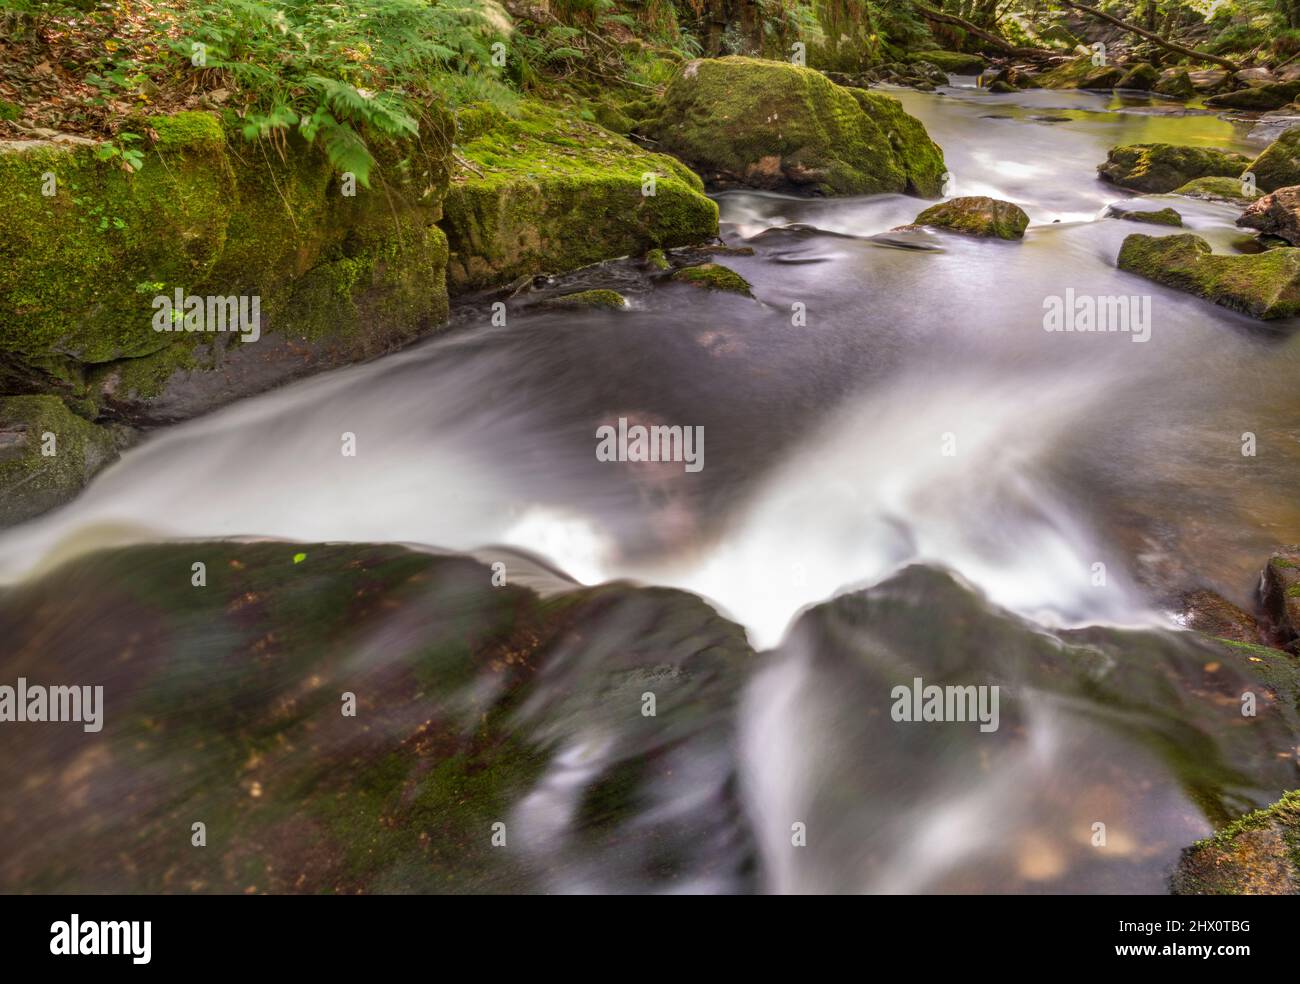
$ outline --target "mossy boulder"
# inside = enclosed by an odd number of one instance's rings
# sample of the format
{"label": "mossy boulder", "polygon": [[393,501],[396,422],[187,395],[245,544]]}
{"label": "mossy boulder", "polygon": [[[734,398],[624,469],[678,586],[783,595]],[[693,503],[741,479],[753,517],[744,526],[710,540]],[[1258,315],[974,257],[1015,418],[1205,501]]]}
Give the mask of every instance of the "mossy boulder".
{"label": "mossy boulder", "polygon": [[1171,884],[1172,893],[1186,895],[1300,895],[1300,790],[1293,790],[1269,807],[1255,811],[1226,826],[1213,836],[1195,844],[1185,851]]}
{"label": "mossy boulder", "polygon": [[963,75],[977,75],[987,67],[988,63],[987,59],[981,55],[943,50],[927,50],[910,53],[905,57],[909,63],[925,62],[936,66],[947,73]]}
{"label": "mossy boulder", "polygon": [[1248,204],[1256,199],[1246,193],[1244,184],[1239,178],[1229,177],[1203,177],[1194,179],[1176,188],[1173,193],[1189,197],[1215,201],[1224,201],[1239,204]]}
{"label": "mossy boulder", "polygon": [[99,426],[72,413],[59,397],[51,395],[0,396],[0,488],[5,492],[0,498],[0,527],[21,522],[71,499],[104,467],[116,460],[125,433]]}
{"label": "mossy boulder", "polygon": [[878,93],[835,85],[819,72],[792,64],[739,57],[690,61],[666,89],[661,117],[648,134],[718,185],[792,190],[822,194],[866,194],[904,192],[929,197],[939,195],[945,168],[941,150],[930,139],[920,121],[904,112],[899,101]]}
{"label": "mossy boulder", "polygon": [[617,291],[606,289],[592,289],[548,298],[540,302],[539,306],[554,309],[591,309],[622,310],[628,306],[626,298]]}
{"label": "mossy boulder", "polygon": [[1266,235],[1278,237],[1293,246],[1300,245],[1300,186],[1293,186],[1278,189],[1253,202],[1237,220],[1237,226],[1254,229]]}
{"label": "mossy boulder", "polygon": [[1249,165],[1249,171],[1255,175],[1257,187],[1263,191],[1273,191],[1279,188],[1300,184],[1300,126],[1285,131]]}
{"label": "mossy boulder", "polygon": [[1117,261],[1119,268],[1164,285],[1189,292],[1213,302],[1265,320],[1300,315],[1300,249],[1284,248],[1253,255],[1224,256],[1212,254],[1210,244],[1191,233],[1158,238],[1135,233],[1124,240]]}
{"label": "mossy boulder", "polygon": [[1149,194],[1170,192],[1195,178],[1210,176],[1233,177],[1241,174],[1249,164],[1249,159],[1238,153],[1205,148],[1158,143],[1116,146],[1110,150],[1107,161],[1098,167],[1100,177],[1121,187]]}
{"label": "mossy boulder", "polygon": [[1152,88],[1155,93],[1185,100],[1193,98],[1197,93],[1186,69],[1175,67],[1162,72],[1159,79]]}
{"label": "mossy boulder", "polygon": [[[506,583],[484,562],[390,545],[204,541],[132,547],[80,556],[46,575],[0,588],[0,627],[8,680],[105,686],[101,731],[89,735],[76,723],[8,728],[1,764],[8,838],[0,886],[5,893],[339,894],[672,891],[706,884],[719,893],[755,890],[754,839],[735,790],[736,701],[756,660],[742,629],[684,591],[616,585],[583,588],[553,577],[546,598],[521,585],[530,563],[501,551]],[[642,717],[643,692],[657,694],[657,716]],[[206,847],[191,846],[193,822],[206,824]],[[557,782],[563,786],[564,824],[554,824]],[[192,584],[195,563],[206,568],[205,586]],[[505,846],[494,840],[498,822],[507,824]]]}
{"label": "mossy boulder", "polygon": [[956,198],[934,205],[918,214],[913,224],[936,227],[968,235],[1013,240],[1022,239],[1029,222],[1029,216],[1018,205],[984,196],[970,196]]}
{"label": "mossy boulder", "polygon": [[751,285],[739,274],[729,268],[717,263],[710,262],[684,268],[675,272],[670,279],[708,290],[730,292],[752,297]]}
{"label": "mossy boulder", "polygon": [[1141,62],[1134,65],[1126,71],[1116,84],[1115,88],[1143,91],[1149,91],[1155,88],[1160,80],[1160,71],[1149,63]]}
{"label": "mossy boulder", "polygon": [[1112,205],[1109,209],[1109,214],[1122,220],[1142,223],[1173,226],[1182,226],[1182,217],[1175,209],[1167,207],[1159,210],[1145,210],[1131,209],[1124,206]]}
{"label": "mossy boulder", "polygon": [[1205,101],[1206,107],[1218,109],[1224,108],[1253,111],[1267,111],[1281,108],[1292,102],[1300,93],[1300,80],[1287,82],[1270,83],[1210,96]]}
{"label": "mossy boulder", "polygon": [[1275,551],[1264,568],[1260,586],[1260,597],[1268,627],[1274,639],[1294,652],[1300,647],[1300,547],[1293,546]]}
{"label": "mossy boulder", "polygon": [[[445,321],[445,237],[437,227],[447,176],[450,118],[430,106],[418,147],[371,142],[377,159],[372,191],[358,184],[352,196],[322,152],[292,137],[280,156],[226,134],[214,114],[187,112],[146,121],[156,137],[135,174],[98,158],[94,145],[47,140],[5,143],[0,150],[6,233],[0,240],[0,358],[22,367],[28,387],[66,393],[128,420],[147,417],[171,374],[144,373],[157,388],[136,392],[117,384],[110,400],[94,385],[108,366],[127,366],[138,359],[210,369],[207,397],[192,396],[190,407],[201,410],[319,368],[375,355]],[[236,364],[258,363],[258,372],[221,370],[233,334],[156,330],[154,298],[183,296],[259,298],[260,337],[255,344],[233,345]]]}
{"label": "mossy boulder", "polygon": [[561,273],[617,256],[640,255],[652,248],[671,248],[716,237],[718,206],[704,195],[700,178],[672,157],[644,151],[630,141],[596,125],[533,102],[523,102],[514,116],[482,104],[459,112],[459,152],[471,167],[457,167],[445,202],[443,223],[449,242],[448,282],[453,293],[481,289],[539,273]]}
{"label": "mossy boulder", "polygon": [[1110,89],[1115,87],[1126,74],[1122,67],[1107,65],[1093,65],[1091,55],[1084,55],[1059,65],[1053,69],[1038,76],[1037,79],[1042,88],[1059,89],[1071,88],[1088,89]]}

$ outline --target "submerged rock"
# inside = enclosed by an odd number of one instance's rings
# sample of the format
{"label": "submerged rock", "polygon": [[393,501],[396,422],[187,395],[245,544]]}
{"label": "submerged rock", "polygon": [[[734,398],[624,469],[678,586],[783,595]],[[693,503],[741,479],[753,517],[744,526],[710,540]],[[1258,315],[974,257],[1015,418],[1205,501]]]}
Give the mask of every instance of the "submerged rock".
{"label": "submerged rock", "polygon": [[[5,680],[103,686],[101,730],[89,734],[78,722],[7,726],[0,775],[7,791],[0,887],[7,892],[213,893],[733,892],[754,889],[753,839],[736,794],[734,708],[755,659],[742,630],[684,591],[619,585],[584,588],[505,552],[505,584],[486,562],[383,545],[195,542],[114,550],[81,557],[43,578],[0,590],[0,634],[5,646]],[[195,822],[206,824],[206,847],[191,846]],[[192,584],[194,564],[205,565],[205,585]],[[541,577],[546,598],[520,584]]]}
{"label": "submerged rock", "polygon": [[120,447],[128,441],[129,430],[96,425],[71,412],[60,397],[50,395],[0,396],[0,488],[5,492],[0,498],[0,527],[21,522],[70,500],[85,487],[96,473],[117,459]]}
{"label": "submerged rock", "polygon": [[1286,794],[1272,806],[1251,813],[1230,824],[1211,837],[1196,843],[1185,852],[1171,883],[1172,893],[1182,895],[1300,895],[1300,789]]}
{"label": "submerged rock", "polygon": [[1249,165],[1249,171],[1255,175],[1257,187],[1263,191],[1273,191],[1281,188],[1300,184],[1300,126],[1285,131]]}
{"label": "submerged rock", "polygon": [[1280,238],[1294,246],[1300,245],[1300,186],[1292,186],[1279,189],[1253,202],[1237,220],[1237,226],[1255,229],[1262,233]]}
{"label": "submerged rock", "polygon": [[1100,177],[1121,187],[1145,193],[1168,193],[1196,178],[1211,176],[1236,177],[1246,169],[1250,162],[1243,154],[1218,150],[1158,143],[1116,146],[1109,151],[1107,162],[1097,167]]}
{"label": "submerged rock", "polygon": [[606,289],[592,289],[545,299],[539,303],[539,307],[566,309],[592,309],[620,310],[627,307],[627,299],[617,291]]}
{"label": "submerged rock", "polygon": [[1117,205],[1111,205],[1108,210],[1109,214],[1119,219],[1136,222],[1172,226],[1182,226],[1182,217],[1175,209],[1168,207],[1157,210],[1139,210]]}
{"label": "submerged rock", "polygon": [[1291,103],[1300,93],[1300,81],[1268,83],[1208,97],[1205,101],[1205,105],[1210,108],[1227,108],[1244,110],[1263,111],[1278,109]]}
{"label": "submerged rock", "polygon": [[716,184],[814,192],[821,194],[866,194],[904,192],[925,196],[938,195],[945,170],[942,152],[930,139],[920,121],[904,112],[899,101],[878,93],[836,86],[817,71],[785,63],[733,56],[689,62],[665,92],[662,115],[648,132],[664,149],[681,157]]}
{"label": "submerged rock", "polygon": [[1237,643],[1260,644],[1262,640],[1262,633],[1256,618],[1216,593],[1207,589],[1199,589],[1185,595],[1182,600],[1182,618],[1187,627],[1213,637]]}
{"label": "submerged rock", "polygon": [[1264,319],[1284,318],[1300,314],[1300,250],[1289,248],[1277,249],[1254,255],[1225,256],[1212,254],[1210,244],[1191,233],[1158,238],[1135,233],[1124,240],[1117,261],[1118,267],[1170,287],[1190,292],[1215,303]]}
{"label": "submerged rock", "polygon": [[941,228],[970,235],[1011,240],[1021,239],[1029,223],[1029,217],[1020,207],[1012,203],[985,196],[970,196],[956,198],[934,205],[918,214],[913,224]]}
{"label": "submerged rock", "polygon": [[704,289],[736,293],[752,297],[751,286],[740,274],[720,264],[710,262],[684,268],[675,272],[670,279],[674,281],[686,283]]}
{"label": "submerged rock", "polygon": [[[670,156],[648,152],[603,128],[536,103],[524,102],[514,117],[482,104],[459,111],[459,151],[475,170],[461,166],[455,171],[444,207],[450,254],[446,276],[453,293],[504,284],[526,275],[567,272],[612,257],[644,254],[648,249],[680,246],[713,238],[717,233],[717,205],[705,196],[700,178]],[[648,174],[654,176],[654,194],[643,193]]]}

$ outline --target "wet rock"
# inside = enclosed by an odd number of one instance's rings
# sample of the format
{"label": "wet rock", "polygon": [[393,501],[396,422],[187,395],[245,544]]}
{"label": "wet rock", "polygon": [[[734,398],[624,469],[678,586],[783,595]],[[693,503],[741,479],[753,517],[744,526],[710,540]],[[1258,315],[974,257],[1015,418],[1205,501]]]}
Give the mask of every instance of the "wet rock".
{"label": "wet rock", "polygon": [[1278,109],[1292,102],[1300,92],[1300,80],[1281,83],[1269,83],[1211,96],[1204,101],[1208,108],[1262,111]]}
{"label": "wet rock", "polygon": [[672,280],[708,290],[730,292],[752,297],[751,286],[741,275],[723,265],[710,262],[680,269],[671,276]]}
{"label": "wet rock", "polygon": [[989,62],[982,55],[942,50],[929,50],[911,53],[907,57],[909,62],[926,62],[938,67],[947,73],[963,75],[976,75],[983,71]]}
{"label": "wet rock", "polygon": [[1211,837],[1196,843],[1185,851],[1170,885],[1175,895],[1297,895],[1300,891],[1300,789],[1286,794],[1272,806],[1251,813],[1228,825]]}
{"label": "wet rock", "polygon": [[1215,256],[1205,239],[1189,234],[1160,237],[1135,234],[1125,238],[1117,260],[1119,268],[1173,288],[1189,292],[1215,303],[1264,319],[1292,317],[1300,313],[1300,250],[1290,248],[1271,250],[1257,255]]}
{"label": "wet rock", "polygon": [[1236,221],[1237,226],[1255,229],[1263,233],[1281,238],[1291,245],[1300,245],[1300,186],[1291,186],[1278,189],[1253,202]]}
{"label": "wet rock", "polygon": [[1210,176],[1235,177],[1241,174],[1250,163],[1248,158],[1238,153],[1205,148],[1181,146],[1162,143],[1149,143],[1114,147],[1109,152],[1107,161],[1098,167],[1100,177],[1121,187],[1146,193],[1168,193],[1196,178]]}
{"label": "wet rock", "polygon": [[1261,581],[1260,595],[1265,617],[1273,637],[1280,643],[1293,651],[1297,650],[1297,642],[1300,638],[1300,547],[1288,547],[1276,551],[1265,566]]}
{"label": "wet rock", "polygon": [[540,307],[559,309],[589,309],[622,310],[628,306],[626,298],[616,291],[605,289],[592,289],[545,299],[539,303]]}
{"label": "wet rock", "polygon": [[1142,62],[1136,64],[1125,73],[1116,84],[1116,88],[1143,91],[1153,90],[1161,78],[1159,70],[1149,63]]}
{"label": "wet rock", "polygon": [[1214,637],[1244,644],[1260,644],[1263,637],[1256,618],[1213,591],[1206,589],[1199,589],[1185,595],[1182,601],[1182,617],[1187,627]]}
{"label": "wet rock", "polygon": [[919,121],[905,113],[897,100],[878,93],[837,86],[819,72],[791,64],[740,57],[690,61],[666,89],[661,117],[650,135],[719,186],[737,185],[828,194],[863,194],[905,192],[926,196],[938,195],[945,170],[942,154]]}
{"label": "wet rock", "polygon": [[1202,94],[1216,92],[1230,83],[1230,76],[1227,71],[1218,68],[1188,72],[1189,80],[1196,92]]}
{"label": "wet rock", "polygon": [[1193,98],[1196,94],[1196,90],[1193,85],[1187,70],[1182,68],[1170,68],[1162,72],[1160,78],[1153,88],[1156,93],[1184,100]]}
{"label": "wet rock", "polygon": [[990,237],[1008,240],[1022,239],[1029,222],[1029,216],[1018,205],[984,196],[971,196],[951,199],[933,206],[920,213],[914,221],[914,225],[935,227],[974,236]]}
{"label": "wet rock", "polygon": [[998,79],[994,81],[987,86],[987,91],[1000,94],[1011,93],[1018,91],[1015,86],[1006,81]]}
{"label": "wet rock", "polygon": [[1215,201],[1225,201],[1240,204],[1248,204],[1256,199],[1248,193],[1248,187],[1239,178],[1227,177],[1204,177],[1195,179],[1175,189],[1173,193],[1189,197]]}
{"label": "wet rock", "polygon": [[1117,205],[1111,205],[1107,213],[1116,218],[1128,221],[1171,226],[1182,226],[1182,216],[1173,208],[1165,208],[1157,210],[1139,210]]}
{"label": "wet rock", "polygon": [[1300,185],[1300,126],[1284,132],[1249,165],[1249,171],[1255,175],[1257,187],[1263,191],[1273,191],[1286,186]]}

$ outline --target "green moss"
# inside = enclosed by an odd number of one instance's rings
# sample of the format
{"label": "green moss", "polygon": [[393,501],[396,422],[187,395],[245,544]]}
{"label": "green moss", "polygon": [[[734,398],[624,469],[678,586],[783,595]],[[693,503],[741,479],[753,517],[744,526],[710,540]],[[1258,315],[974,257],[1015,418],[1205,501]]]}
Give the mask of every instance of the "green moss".
{"label": "green moss", "polygon": [[1066,88],[1097,89],[1110,89],[1116,87],[1126,74],[1123,69],[1116,66],[1093,66],[1090,55],[1083,55],[1038,76],[1037,80],[1043,88],[1059,89]]}
{"label": "green moss", "polygon": [[593,289],[549,298],[541,302],[541,307],[579,309],[593,308],[613,310],[620,310],[627,307],[627,300],[617,291],[602,289]]}
{"label": "green moss", "polygon": [[17,523],[63,503],[80,491],[98,471],[117,458],[117,446],[110,432],[73,414],[58,397],[49,395],[0,397],[0,493],[0,526]]}
{"label": "green moss", "polygon": [[672,280],[711,290],[732,292],[752,297],[751,286],[744,278],[734,271],[722,265],[711,262],[681,269],[672,275]]}
{"label": "green moss", "polygon": [[1137,234],[1125,238],[1117,261],[1120,269],[1135,273],[1161,284],[1190,292],[1218,304],[1242,311],[1260,319],[1284,318],[1300,314],[1300,249],[1283,248],[1252,255],[1236,256],[1213,255],[1209,244],[1197,236],[1185,234],[1160,238]]}
{"label": "green moss", "polygon": [[941,150],[930,140],[921,123],[904,112],[898,100],[876,93],[836,86],[819,72],[786,63],[739,57],[690,61],[665,92],[663,111],[650,135],[716,182],[767,188],[791,188],[823,194],[868,194],[903,191],[930,197],[938,194],[945,168]]}
{"label": "green moss", "polygon": [[1151,64],[1143,62],[1135,65],[1124,74],[1116,84],[1116,88],[1146,91],[1153,89],[1160,79],[1160,72]]}
{"label": "green moss", "polygon": [[984,196],[972,196],[951,199],[933,206],[920,213],[913,222],[917,225],[927,225],[975,236],[994,237],[1005,240],[1022,239],[1030,218],[1019,206]]}
{"label": "green moss", "polygon": [[1242,204],[1248,204],[1255,199],[1243,194],[1243,183],[1238,177],[1200,177],[1192,180],[1176,188],[1173,193],[1195,198],[1226,201]]}
{"label": "green moss", "polygon": [[1121,187],[1145,193],[1168,193],[1199,177],[1236,177],[1246,169],[1250,159],[1240,154],[1212,149],[1157,143],[1116,146],[1110,150],[1107,161],[1097,167],[1101,177]]}
{"label": "green moss", "polygon": [[671,268],[671,264],[668,260],[664,250],[656,248],[647,252],[644,258],[645,263],[652,269],[658,271],[665,271]]}
{"label": "green moss", "polygon": [[717,205],[703,195],[700,178],[673,158],[648,152],[598,126],[535,103],[524,102],[513,119],[498,113],[475,116],[470,138],[461,137],[460,152],[475,170],[460,168],[449,191],[443,221],[451,251],[447,277],[455,290],[467,290],[496,285],[528,274],[569,271],[612,257],[643,254],[647,249],[679,246],[711,238],[717,233]]}
{"label": "green moss", "polygon": [[1175,209],[1168,207],[1157,210],[1133,210],[1122,207],[1112,206],[1111,211],[1115,216],[1123,220],[1141,223],[1162,225],[1178,227],[1182,227],[1182,217]]}
{"label": "green moss", "polygon": [[4,100],[0,100],[0,120],[7,121],[14,121],[20,119],[22,114],[21,107],[13,103]]}
{"label": "green moss", "polygon": [[1177,894],[1294,894],[1300,891],[1300,789],[1285,793],[1274,805],[1250,813],[1225,826],[1211,837],[1198,842],[1185,852],[1172,885]]}
{"label": "green moss", "polygon": [[1210,108],[1221,109],[1225,108],[1254,111],[1267,111],[1282,108],[1294,100],[1300,93],[1300,80],[1295,81],[1272,83],[1214,95],[1205,100],[1205,105]]}
{"label": "green moss", "polygon": [[1300,184],[1300,128],[1293,128],[1284,132],[1250,164],[1249,171],[1255,175],[1257,187],[1269,193],[1279,188]]}
{"label": "green moss", "polygon": [[161,154],[191,150],[221,151],[224,147],[226,138],[219,120],[214,114],[197,111],[186,111],[170,115],[149,117],[148,124],[157,136],[153,147]]}
{"label": "green moss", "polygon": [[1185,69],[1179,69],[1174,72],[1163,76],[1152,89],[1157,93],[1185,100],[1192,98],[1197,94],[1189,74]]}

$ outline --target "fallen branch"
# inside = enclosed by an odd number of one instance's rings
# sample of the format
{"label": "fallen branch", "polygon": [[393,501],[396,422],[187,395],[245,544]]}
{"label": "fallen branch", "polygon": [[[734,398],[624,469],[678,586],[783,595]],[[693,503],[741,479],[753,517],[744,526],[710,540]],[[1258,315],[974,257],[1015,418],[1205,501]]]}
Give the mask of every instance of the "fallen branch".
{"label": "fallen branch", "polygon": [[1190,48],[1165,40],[1151,32],[1087,5],[1070,0],[1060,0],[1064,5],[1107,22],[1150,41],[1166,49],[1185,56],[1219,65],[1233,72],[1240,71],[1240,65],[1228,59]]}
{"label": "fallen branch", "polygon": [[1048,49],[1019,47],[994,34],[988,32],[959,16],[934,9],[918,2],[915,6],[922,16],[929,20],[958,27],[977,38],[1007,54],[1023,58],[1040,58],[1052,56],[1056,53]]}

